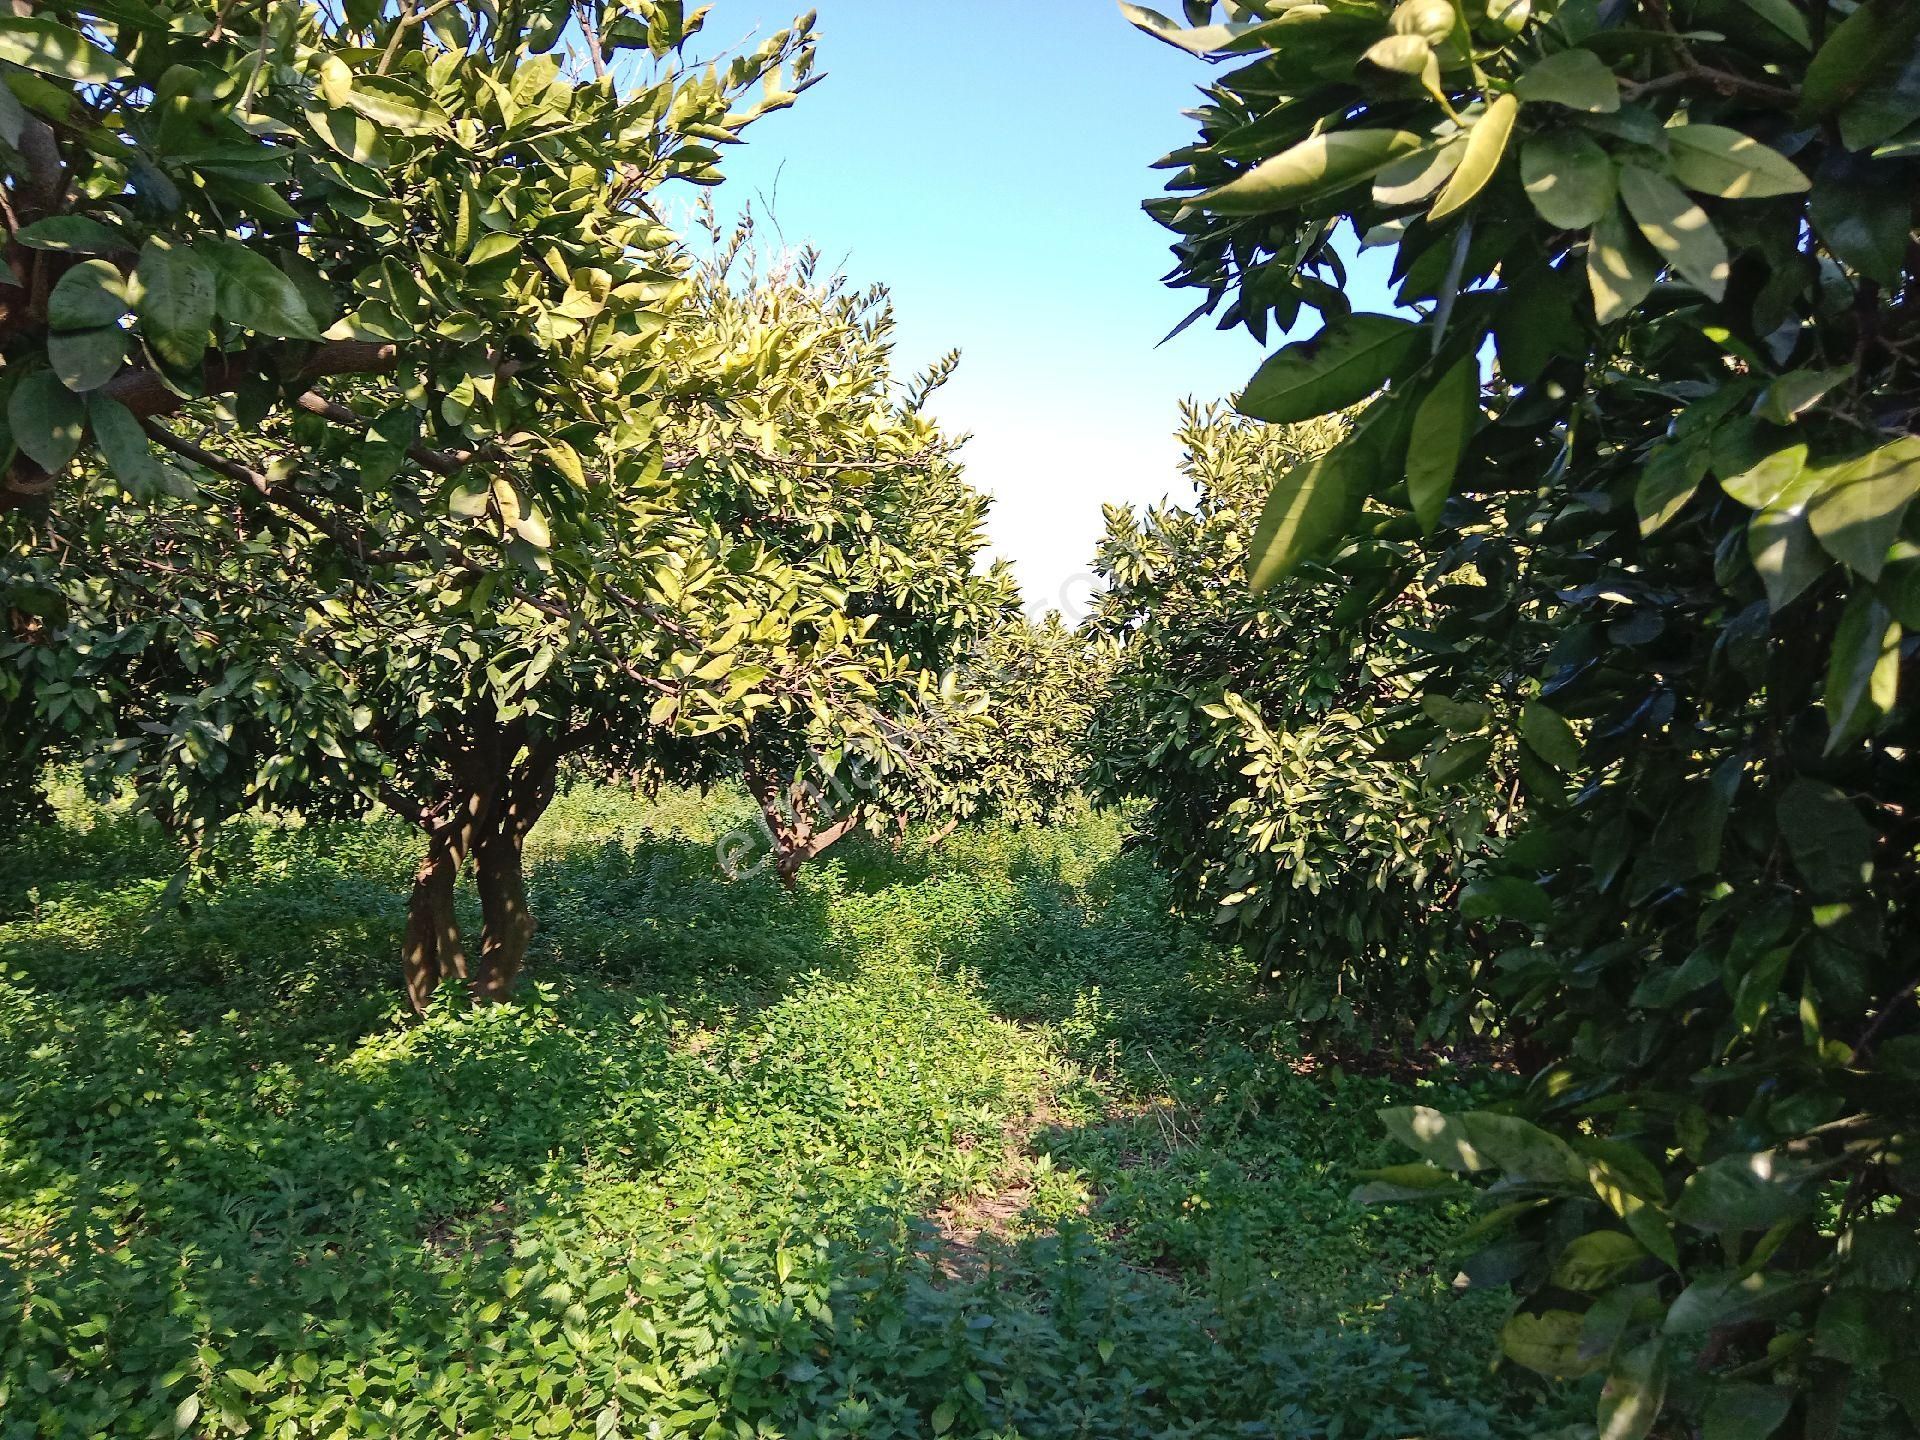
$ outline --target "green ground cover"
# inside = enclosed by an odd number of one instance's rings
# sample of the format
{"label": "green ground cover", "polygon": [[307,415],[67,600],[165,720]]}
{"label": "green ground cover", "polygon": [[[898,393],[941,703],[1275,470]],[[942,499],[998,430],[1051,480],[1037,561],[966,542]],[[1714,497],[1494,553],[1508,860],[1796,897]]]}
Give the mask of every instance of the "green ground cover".
{"label": "green ground cover", "polygon": [[1405,1084],[1308,1067],[1231,958],[1167,915],[1163,886],[1098,816],[1056,830],[960,834],[933,852],[848,842],[786,893],[768,879],[721,880],[712,839],[745,814],[732,800],[581,788],[563,797],[545,828],[531,882],[543,926],[521,1000],[477,1013],[450,1002],[421,1023],[401,1012],[394,959],[414,841],[397,825],[239,826],[224,839],[225,881],[188,915],[157,909],[173,856],[133,821],[74,808],[6,853],[0,892],[0,1438],[160,1435],[1082,1436],[1470,1437],[1536,1435],[1565,1421],[1526,1377],[1487,1368],[1497,1297],[1456,1294],[1446,1250],[1460,1215],[1351,1208],[1355,1169],[1400,1160],[1371,1117],[1384,1102],[1461,1103],[1460,1080]]}

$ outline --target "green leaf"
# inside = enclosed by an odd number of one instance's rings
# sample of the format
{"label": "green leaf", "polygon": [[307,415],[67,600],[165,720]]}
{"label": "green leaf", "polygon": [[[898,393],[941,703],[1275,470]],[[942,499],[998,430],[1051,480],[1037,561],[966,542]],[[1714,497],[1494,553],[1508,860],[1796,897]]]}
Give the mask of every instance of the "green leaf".
{"label": "green leaf", "polygon": [[1799,119],[1816,120],[1834,113],[1896,61],[1906,56],[1920,30],[1920,8],[1906,0],[1866,0],[1829,32],[1805,72],[1800,91]]}
{"label": "green leaf", "polygon": [[1471,1172],[1488,1168],[1490,1163],[1472,1145],[1462,1120],[1425,1106],[1415,1106],[1385,1108],[1376,1113],[1392,1136],[1433,1164],[1451,1172]]}
{"label": "green leaf", "polygon": [[9,16],[0,19],[0,60],[40,73],[84,84],[107,84],[132,79],[133,72],[115,57],[69,27],[50,20]]}
{"label": "green leaf", "polygon": [[31,373],[15,385],[8,404],[8,423],[16,446],[45,471],[56,474],[65,469],[79,449],[86,430],[86,402],[63,386],[54,374],[44,370]]}
{"label": "green leaf", "polygon": [[110,325],[91,329],[55,332],[47,339],[47,357],[52,370],[69,389],[78,392],[90,391],[104,384],[118,372],[124,359],[126,335],[119,327]]}
{"label": "green leaf", "polygon": [[1521,173],[1525,189],[1537,212],[1550,224],[1562,229],[1585,230],[1615,207],[1617,192],[1616,170],[1606,152],[1584,131],[1568,129],[1534,135],[1524,143],[1521,154]]}
{"label": "green leaf", "polygon": [[1554,1284],[1573,1291],[1592,1292],[1608,1288],[1627,1272],[1649,1258],[1646,1250],[1629,1234],[1615,1230],[1599,1230],[1578,1236],[1565,1247],[1556,1261],[1551,1277]]}
{"label": "green leaf", "polygon": [[1359,312],[1331,321],[1311,338],[1283,346],[1261,365],[1238,398],[1235,407],[1248,416],[1273,423],[1293,423],[1344,409],[1374,394],[1414,355],[1422,332],[1415,323],[1395,316]]}
{"label": "green leaf", "polygon": [[127,286],[119,270],[110,261],[93,259],[72,266],[62,275],[49,294],[47,309],[48,324],[55,330],[79,330],[115,324],[129,309]]}
{"label": "green leaf", "polygon": [[1833,786],[1804,777],[1794,780],[1781,794],[1777,807],[1779,829],[1797,870],[1820,897],[1840,895],[1863,889],[1873,878],[1875,835],[1852,801]]}
{"label": "green leaf", "polygon": [[1439,785],[1451,785],[1475,775],[1484,769],[1492,754],[1493,742],[1488,736],[1461,740],[1444,746],[1429,757],[1424,770],[1428,779]]}
{"label": "green leaf", "polygon": [[1784,156],[1740,131],[1712,124],[1687,124],[1668,127],[1664,133],[1669,148],[1668,159],[1673,176],[1688,189],[1726,199],[1754,199],[1806,192],[1811,186],[1806,176]]}
{"label": "green leaf", "polygon": [[1589,49],[1573,48],[1549,56],[1524,71],[1514,83],[1514,93],[1523,101],[1552,103],[1586,113],[1612,113],[1620,107],[1619,84],[1611,68]]}
{"label": "green leaf", "polygon": [[1236,27],[1216,24],[1187,28],[1155,10],[1124,0],[1120,0],[1119,9],[1128,21],[1146,33],[1192,55],[1203,58],[1225,49],[1239,33]]}
{"label": "green leaf", "polygon": [[1821,370],[1803,369],[1792,371],[1777,378],[1768,388],[1755,412],[1761,418],[1780,425],[1790,425],[1833,389],[1852,376],[1855,366],[1849,365]]}
{"label": "green leaf", "polygon": [[1806,518],[1806,507],[1822,485],[1820,472],[1801,468],[1748,524],[1748,551],[1767,591],[1770,608],[1777,612],[1794,599],[1829,566]]}
{"label": "green leaf", "polygon": [[1376,203],[1390,207],[1415,203],[1427,199],[1451,176],[1466,152],[1465,137],[1457,137],[1440,145],[1411,154],[1386,166],[1375,176],[1372,193]]}
{"label": "green leaf", "polygon": [[166,486],[165,469],[153,453],[147,436],[139,422],[125,406],[103,395],[95,394],[88,399],[88,413],[95,441],[112,475],[136,498],[146,498]]}
{"label": "green leaf", "polygon": [[1552,1310],[1540,1313],[1520,1312],[1510,1317],[1500,1333],[1501,1348],[1507,1356],[1528,1369],[1556,1378],[1574,1378],[1597,1369],[1598,1359],[1583,1357],[1579,1345],[1583,1317],[1577,1313],[1564,1310]]}
{"label": "green leaf", "polygon": [[1248,551],[1248,585],[1256,595],[1292,572],[1298,565],[1349,532],[1358,516],[1370,482],[1372,450],[1357,433],[1344,439],[1322,455],[1296,465],[1278,477],[1268,495]]}
{"label": "green leaf", "polygon": [[1811,51],[1814,45],[1804,17],[1792,0],[1742,0],[1744,7],[1783,40],[1803,50]]}
{"label": "green leaf", "polygon": [[1562,1139],[1519,1117],[1477,1110],[1459,1118],[1473,1149],[1487,1164],[1500,1169],[1510,1179],[1528,1183],[1570,1185],[1584,1191],[1589,1183],[1587,1164]]}
{"label": "green leaf", "polygon": [[1710,452],[1705,444],[1682,441],[1662,441],[1642,467],[1635,494],[1636,511],[1641,518],[1640,532],[1643,536],[1653,534],[1679,513],[1707,475]]}
{"label": "green leaf", "polygon": [[1663,1406],[1667,1382],[1667,1360],[1663,1342],[1653,1338],[1622,1354],[1610,1367],[1597,1405],[1597,1440],[1642,1440],[1650,1433]]}
{"label": "green leaf", "polygon": [[1726,1155],[1690,1175],[1671,1211],[1675,1220],[1693,1227],[1716,1232],[1758,1231],[1805,1213],[1811,1203],[1804,1171],[1773,1152]]}
{"label": "green leaf", "polygon": [[23,227],[15,235],[15,241],[31,248],[59,252],[103,255],[132,249],[131,243],[124,234],[88,216],[76,215],[58,215],[45,218]]}
{"label": "green leaf", "polygon": [[168,364],[184,368],[200,364],[208,347],[216,312],[216,274],[193,248],[156,237],[143,248],[136,272],[142,288],[137,307],[143,337],[157,356]]}
{"label": "green leaf", "polygon": [[1634,164],[1622,166],[1619,179],[1621,196],[1642,234],[1681,277],[1715,301],[1723,300],[1729,271],[1728,252],[1704,211],[1670,180]]}
{"label": "green leaf", "polygon": [[1824,704],[1830,735],[1825,751],[1831,755],[1867,736],[1896,705],[1903,629],[1871,591],[1858,591],[1850,598],[1834,636],[1826,680]]}
{"label": "green leaf", "polygon": [[1906,435],[1856,459],[1814,472],[1820,485],[1807,510],[1808,522],[1821,545],[1834,557],[1868,580],[1878,580],[1912,499],[1920,490],[1920,437]]}
{"label": "green leaf", "polygon": [[1817,1283],[1795,1282],[1764,1272],[1743,1276],[1736,1272],[1702,1277],[1686,1287],[1669,1308],[1662,1328],[1667,1335],[1699,1335],[1720,1327],[1785,1313],[1819,1292]]}
{"label": "green leaf", "polygon": [[210,264],[215,276],[217,313],[223,318],[250,331],[269,336],[318,340],[321,335],[294,282],[269,259],[240,242],[224,239],[201,240],[197,252]]}
{"label": "green leaf", "polygon": [[395,131],[412,134],[432,134],[446,131],[449,126],[448,116],[437,104],[419,94],[403,82],[383,75],[361,75],[353,78],[345,102],[366,118]]}
{"label": "green leaf", "polygon": [[1424,533],[1432,534],[1450,494],[1461,457],[1478,423],[1479,372],[1475,356],[1466,355],[1440,377],[1424,395],[1414,413],[1407,452],[1406,478],[1412,507]]}
{"label": "green leaf", "polygon": [[1557,712],[1541,701],[1529,699],[1522,711],[1521,729],[1522,739],[1548,764],[1563,772],[1570,772],[1579,766],[1582,754],[1582,745],[1571,724]]}
{"label": "green leaf", "polygon": [[1627,220],[1620,206],[1610,206],[1594,223],[1587,254],[1587,271],[1598,323],[1610,324],[1630,314],[1651,292],[1660,268],[1656,257]]}
{"label": "green leaf", "polygon": [[1902,276],[1910,223],[1901,177],[1883,175],[1880,170],[1834,173],[1823,169],[1814,186],[1808,212],[1817,235],[1837,258],[1882,285],[1897,286]]}
{"label": "green leaf", "polygon": [[1793,1404],[1793,1391],[1787,1387],[1721,1382],[1712,1388],[1703,1417],[1702,1440],[1763,1440],[1775,1433],[1788,1416]]}
{"label": "green leaf", "polygon": [[1551,922],[1554,913],[1551,899],[1538,883],[1515,876],[1480,876],[1466,886],[1459,901],[1459,911],[1464,917],[1472,919],[1513,919],[1529,925],[1540,926]]}
{"label": "green leaf", "polygon": [[378,168],[386,164],[388,159],[380,131],[376,125],[352,109],[342,108],[316,108],[306,111],[306,120],[315,132],[334,150],[353,164]]}
{"label": "green leaf", "polygon": [[1465,152],[1460,163],[1436,199],[1427,216],[1429,222],[1436,222],[1455,212],[1473,199],[1499,168],[1520,106],[1513,94],[1504,94],[1497,97],[1469,130]]}
{"label": "green leaf", "polygon": [[176,1434],[184,1434],[190,1429],[201,1412],[201,1402],[197,1393],[188,1395],[179,1402],[174,1409],[172,1417],[172,1426]]}
{"label": "green leaf", "polygon": [[1428,139],[1414,132],[1385,129],[1353,129],[1312,136],[1224,185],[1195,197],[1188,203],[1220,215],[1257,215],[1318,201],[1368,179],[1402,156],[1428,148]]}

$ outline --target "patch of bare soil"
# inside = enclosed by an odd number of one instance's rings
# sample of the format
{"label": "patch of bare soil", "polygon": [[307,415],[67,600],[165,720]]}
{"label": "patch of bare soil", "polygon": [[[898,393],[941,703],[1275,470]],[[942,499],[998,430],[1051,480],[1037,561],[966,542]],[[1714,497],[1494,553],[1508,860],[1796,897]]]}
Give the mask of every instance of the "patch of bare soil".
{"label": "patch of bare soil", "polygon": [[1036,1136],[1062,1127],[1048,1097],[1043,1095],[1030,1112],[1010,1118],[999,1134],[1001,1161],[986,1186],[950,1200],[930,1216],[936,1235],[932,1258],[944,1274],[953,1279],[972,1278],[985,1268],[985,1253],[995,1246],[1009,1244],[1018,1236],[1018,1221],[1033,1199],[1031,1146]]}

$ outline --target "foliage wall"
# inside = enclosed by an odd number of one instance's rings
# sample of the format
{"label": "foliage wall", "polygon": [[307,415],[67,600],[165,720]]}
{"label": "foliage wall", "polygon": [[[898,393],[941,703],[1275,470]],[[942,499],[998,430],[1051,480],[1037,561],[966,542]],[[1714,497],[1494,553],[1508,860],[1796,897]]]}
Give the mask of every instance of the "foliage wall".
{"label": "foliage wall", "polygon": [[[1498,988],[1559,1057],[1535,1076],[1522,1116],[1395,1111],[1388,1122],[1425,1157],[1375,1195],[1451,1188],[1455,1172],[1492,1182],[1475,1279],[1517,1287],[1506,1356],[1554,1376],[1604,1375],[1596,1420],[1602,1434],[1835,1435],[1848,1414],[1877,1427],[1917,1420],[1920,1020],[1916,1007],[1915,581],[1920,565],[1915,199],[1920,193],[1920,8],[1887,0],[1607,0],[1289,4],[1189,5],[1189,26],[1128,6],[1138,24],[1219,65],[1155,213],[1177,232],[1175,282],[1204,290],[1203,308],[1264,335],[1318,309],[1326,328],[1276,350],[1238,399],[1249,416],[1297,422],[1385,391],[1345,442],[1275,485],[1248,561],[1253,587],[1283,594],[1353,569],[1415,563],[1432,579],[1472,566],[1483,584],[1434,598],[1424,693],[1489,706],[1517,746],[1527,820],[1478,896],[1506,925]],[[1398,314],[1354,314],[1340,289],[1354,241],[1389,248]],[[1876,1415],[1878,1386],[1904,1405],[1904,1421]]]}
{"label": "foliage wall", "polygon": [[1401,632],[1430,618],[1432,606],[1404,572],[1371,577],[1329,573],[1253,596],[1241,579],[1263,502],[1276,477],[1314,463],[1347,432],[1344,419],[1271,426],[1219,408],[1187,408],[1181,435],[1184,472],[1198,490],[1192,507],[1164,505],[1140,514],[1110,506],[1095,568],[1105,582],[1089,624],[1116,650],[1115,670],[1090,725],[1093,788],[1109,804],[1138,799],[1137,836],[1176,879],[1180,899],[1244,949],[1303,1020],[1355,1035],[1431,1040],[1465,1027],[1475,986],[1466,926],[1452,900],[1497,811],[1490,778],[1458,785],[1461,771],[1486,765],[1488,711],[1460,706],[1426,728],[1456,737],[1425,770],[1408,764],[1408,717],[1418,715],[1417,650]]}

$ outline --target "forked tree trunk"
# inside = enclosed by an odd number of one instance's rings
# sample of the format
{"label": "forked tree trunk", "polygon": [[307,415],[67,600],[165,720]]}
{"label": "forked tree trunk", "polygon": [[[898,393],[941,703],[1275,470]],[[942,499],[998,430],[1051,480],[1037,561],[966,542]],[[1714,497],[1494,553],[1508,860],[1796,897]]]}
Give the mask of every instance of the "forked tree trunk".
{"label": "forked tree trunk", "polygon": [[771,772],[749,764],[745,772],[748,788],[763,811],[774,852],[775,871],[783,887],[792,889],[801,866],[819,855],[862,822],[866,806],[857,803],[837,819],[828,820],[824,794],[803,778],[783,786]]}
{"label": "forked tree trunk", "polygon": [[482,932],[479,962],[470,986],[475,1001],[494,1004],[511,996],[537,926],[527,901],[524,870],[524,840],[552,801],[557,778],[558,750],[550,745],[536,745],[514,769],[479,834],[475,850],[476,881],[482,908]]}

